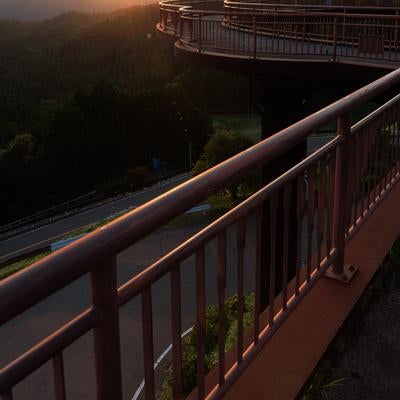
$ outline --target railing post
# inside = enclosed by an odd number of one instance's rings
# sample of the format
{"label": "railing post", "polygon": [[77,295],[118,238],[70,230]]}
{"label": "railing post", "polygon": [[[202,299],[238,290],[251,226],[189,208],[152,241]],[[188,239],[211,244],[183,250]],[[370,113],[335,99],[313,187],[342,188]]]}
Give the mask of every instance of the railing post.
{"label": "railing post", "polygon": [[120,345],[119,322],[117,298],[117,283],[116,260],[114,256],[104,262],[91,272],[92,297],[93,305],[98,308],[102,315],[102,320],[94,329],[94,343],[96,372],[97,392],[97,400],[122,400],[122,387],[121,368]]}
{"label": "railing post", "polygon": [[333,272],[339,275],[343,274],[344,268],[345,236],[346,228],[346,223],[345,225],[347,206],[346,201],[347,197],[346,192],[347,187],[348,161],[348,150],[349,146],[348,137],[350,133],[351,126],[350,117],[347,115],[339,118],[337,128],[337,135],[343,138],[344,140],[342,144],[338,146],[336,153],[335,183],[334,190],[334,210],[333,233],[333,246],[337,251],[337,256],[333,265]]}
{"label": "railing post", "polygon": [[348,208],[347,193],[348,188],[349,160],[350,155],[349,150],[351,127],[351,122],[350,115],[344,115],[338,119],[337,126],[337,136],[341,137],[343,141],[337,148],[336,153],[335,176],[334,187],[333,210],[333,249],[337,252],[332,266],[327,272],[326,276],[345,282],[349,282],[356,271],[353,266],[345,266],[344,261],[346,242],[346,217]]}

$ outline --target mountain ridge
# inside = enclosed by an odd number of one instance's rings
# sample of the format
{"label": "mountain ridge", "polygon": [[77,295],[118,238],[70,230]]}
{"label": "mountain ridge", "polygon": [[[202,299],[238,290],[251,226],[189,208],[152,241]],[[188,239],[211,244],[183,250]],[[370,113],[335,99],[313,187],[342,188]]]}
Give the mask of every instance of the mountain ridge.
{"label": "mountain ridge", "polygon": [[121,9],[154,3],[154,0],[65,0],[56,2],[52,0],[0,0],[0,20],[36,21],[45,20],[70,12],[80,12],[93,14],[109,13]]}

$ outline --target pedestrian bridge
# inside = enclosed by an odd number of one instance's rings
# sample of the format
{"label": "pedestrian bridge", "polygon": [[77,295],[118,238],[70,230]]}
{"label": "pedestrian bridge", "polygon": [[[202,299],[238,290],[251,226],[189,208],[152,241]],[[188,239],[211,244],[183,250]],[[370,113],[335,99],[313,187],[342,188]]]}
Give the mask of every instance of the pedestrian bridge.
{"label": "pedestrian bridge", "polygon": [[247,60],[268,61],[270,65],[290,62],[309,67],[324,64],[350,64],[354,66],[382,69],[393,69],[399,67],[400,24],[399,7],[376,6],[379,2],[368,2],[369,6],[336,6],[285,4],[273,4],[265,2],[229,1],[220,2],[212,1],[190,1],[168,0],[160,2],[160,20],[157,30],[174,38],[177,53],[195,60],[193,53],[213,61],[227,64]]}
{"label": "pedestrian bridge", "polygon": [[[400,232],[400,93],[400,69],[396,69],[347,96],[273,135],[73,243],[0,282],[0,329],[6,333],[10,326],[32,330],[29,317],[40,318],[42,301],[63,302],[63,288],[83,278],[89,289],[89,295],[80,308],[69,310],[68,319],[39,339],[14,348],[12,338],[0,343],[0,355],[7,346],[7,358],[0,357],[0,395],[2,400],[23,399],[82,399],[115,400],[130,399],[144,377],[143,399],[154,400],[166,383],[168,399],[293,399],[301,389]],[[171,3],[161,3],[161,21],[158,28],[177,40],[177,46],[187,53],[253,60],[283,57],[288,61],[308,59],[329,64],[362,63],[368,68],[373,64],[393,69],[397,60],[397,11],[391,8],[383,16],[368,9],[361,15],[347,9],[323,12],[318,8],[276,7],[264,9],[262,5],[225,3],[234,10],[202,11]],[[337,134],[334,138],[269,182],[258,182],[258,187],[224,213],[217,214],[194,234],[178,243],[141,269],[135,265],[130,276],[122,282],[118,271],[118,257],[131,247],[194,207],[240,183],[246,176],[259,177],[263,168],[327,126],[335,126]],[[354,113],[377,97],[381,103],[359,120],[351,120]],[[168,375],[163,380],[158,361],[166,348],[171,350],[165,359]],[[194,332],[191,338],[192,358],[185,356],[188,343],[183,337],[189,330]],[[234,315],[235,329],[226,331],[227,311]],[[83,338],[85,344],[73,358],[74,344]],[[269,296],[266,307],[261,303],[267,283]],[[235,300],[234,310],[226,308],[228,297]],[[209,305],[214,305],[213,323],[210,328]],[[210,351],[210,331],[217,346]],[[85,389],[91,385],[96,389],[89,395]],[[254,300],[251,306],[247,301],[250,295]],[[37,306],[36,313],[26,315]]]}
{"label": "pedestrian bridge", "polygon": [[[24,344],[25,352],[1,342],[14,357],[9,360],[0,359],[0,393],[2,400],[18,399],[19,388],[24,385],[30,399],[54,398],[64,400],[72,385],[77,387],[74,398],[105,400],[131,398],[137,387],[134,383],[145,379],[144,395],[147,400],[155,399],[162,382],[156,359],[171,342],[168,362],[170,366],[170,393],[176,400],[189,395],[183,334],[193,327],[195,331],[193,368],[195,387],[190,396],[197,399],[219,399],[260,398],[261,394],[269,393],[272,399],[291,399],[297,394],[400,232],[399,198],[400,160],[400,95],[395,96],[359,121],[351,123],[351,113],[368,101],[397,88],[400,83],[400,70],[396,70],[291,126],[64,248],[0,282],[0,324],[2,331],[14,323],[22,323],[21,330],[30,327],[26,312],[79,278],[90,276],[90,303],[79,310],[70,310],[73,318],[36,343]],[[142,270],[123,282],[117,281],[117,255],[193,207],[267,164],[328,124],[337,124],[337,135],[328,143],[286,171],[272,182],[263,183],[254,193]],[[236,299],[234,346],[226,350],[226,298],[234,294]],[[210,365],[208,314],[205,307],[216,304],[217,352],[213,355],[215,363]],[[267,229],[271,250],[276,248],[278,230],[284,255],[293,254],[295,258],[284,256],[279,262],[274,251],[269,252],[269,277],[262,275],[263,250],[267,244],[263,232]],[[80,362],[65,364],[65,357],[70,361],[73,343],[84,336],[93,343],[94,360],[87,345],[74,358]],[[97,390],[91,396],[80,393],[89,383],[92,369]],[[262,287],[267,279],[269,286],[268,309],[261,308]],[[245,318],[245,302],[249,292],[254,294],[254,305]],[[124,330],[120,329],[121,307],[134,303],[125,316]],[[297,237],[297,246],[291,246],[289,240],[293,230]],[[130,336],[121,355],[122,338],[127,332]],[[40,381],[28,377],[39,369],[42,375]],[[141,352],[130,355],[131,346],[139,346]],[[162,314],[156,312],[160,304],[166,306]],[[294,210],[290,205],[294,195],[297,200]],[[47,370],[40,369],[46,362],[52,362]],[[354,267],[345,268],[345,263],[353,263]],[[350,281],[357,267],[359,273]],[[43,396],[50,387],[53,393]]]}

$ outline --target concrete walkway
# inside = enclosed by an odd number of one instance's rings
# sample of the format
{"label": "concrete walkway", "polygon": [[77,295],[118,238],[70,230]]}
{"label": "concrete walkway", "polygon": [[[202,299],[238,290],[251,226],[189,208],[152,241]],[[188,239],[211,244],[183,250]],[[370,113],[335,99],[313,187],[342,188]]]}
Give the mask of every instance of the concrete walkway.
{"label": "concrete walkway", "polygon": [[321,399],[324,395],[331,400],[374,400],[378,399],[395,400],[400,399],[400,243],[399,239],[376,275],[351,316],[321,362],[302,395],[298,399],[305,400]]}

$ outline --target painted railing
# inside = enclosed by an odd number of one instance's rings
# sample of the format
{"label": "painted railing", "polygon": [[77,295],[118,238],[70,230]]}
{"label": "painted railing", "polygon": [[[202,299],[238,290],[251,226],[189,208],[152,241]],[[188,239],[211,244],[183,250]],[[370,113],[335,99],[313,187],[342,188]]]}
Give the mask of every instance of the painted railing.
{"label": "painted railing", "polygon": [[344,0],[333,0],[329,2],[322,0],[295,0],[273,1],[262,1],[242,0],[240,1],[224,0],[224,7],[236,10],[241,10],[245,9],[252,10],[265,10],[272,9],[279,10],[286,9],[306,11],[331,11],[338,12],[361,13],[367,12],[374,14],[396,14],[400,5],[400,1],[396,0],[356,0],[352,1]]}
{"label": "painted railing", "polygon": [[175,2],[160,2],[160,30],[175,35],[182,47],[188,50],[200,52],[217,52],[251,58],[265,58],[282,57],[302,59],[306,57],[335,61],[346,60],[361,61],[365,63],[388,62],[398,62],[400,55],[400,19],[398,8],[380,9],[379,13],[376,8],[362,9],[362,14],[354,7],[343,8],[339,7],[293,6],[258,3],[235,2],[227,1],[224,5],[224,10],[211,10],[200,3],[189,4],[181,3],[181,7]]}
{"label": "painted railing", "polygon": [[[194,326],[196,341],[196,395],[198,399],[214,399],[221,398],[312,287],[330,267],[332,273],[341,276],[344,270],[343,260],[347,244],[400,178],[400,95],[396,96],[371,114],[351,127],[350,113],[378,95],[400,84],[399,69],[246,150],[48,257],[0,282],[0,325],[5,324],[80,277],[90,274],[91,306],[72,320],[3,367],[0,372],[0,393],[2,400],[13,400],[13,388],[48,361],[52,361],[56,400],[65,399],[67,380],[64,372],[63,353],[71,344],[89,331],[93,332],[97,389],[97,400],[122,399],[119,309],[128,302],[140,300],[145,384],[145,399],[155,399],[159,382],[154,373],[155,352],[154,337],[168,333],[155,331],[153,301],[170,303],[172,354],[171,360],[173,396],[176,400],[185,396],[182,370],[183,332],[188,326]],[[116,256],[121,252],[194,206],[228,187],[290,149],[323,127],[337,121],[337,137],[236,206],[118,288]],[[209,289],[216,286],[218,313],[218,376],[215,382],[206,379],[206,306],[213,302]],[[263,281],[262,275],[263,229],[268,229],[271,250],[275,248],[277,228],[282,232],[283,259],[278,265],[275,251],[269,254],[269,308],[264,311],[259,307]],[[237,294],[237,325],[234,363],[227,362],[225,349],[226,339],[224,305],[228,294]],[[246,329],[244,322],[245,295],[254,291],[255,299],[251,327]],[[189,268],[194,268],[195,290],[187,290],[180,277]],[[185,328],[182,321],[182,307],[191,302],[195,304],[193,313],[185,317]],[[161,291],[155,289],[166,276],[170,281],[169,290]],[[289,238],[296,226],[296,248],[290,248]],[[134,368],[140,360],[132,359],[128,368]],[[297,201],[293,210],[293,197]]]}

